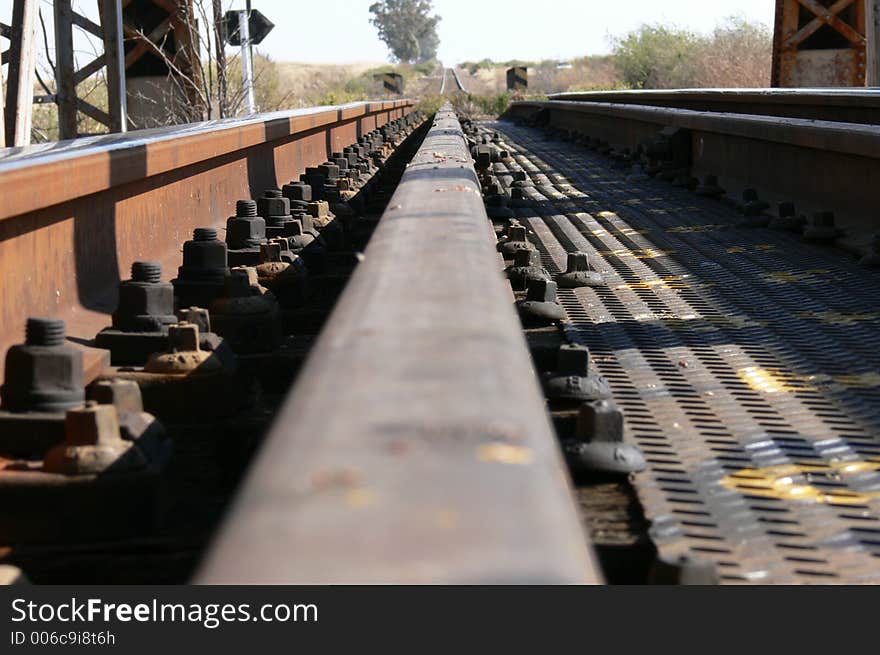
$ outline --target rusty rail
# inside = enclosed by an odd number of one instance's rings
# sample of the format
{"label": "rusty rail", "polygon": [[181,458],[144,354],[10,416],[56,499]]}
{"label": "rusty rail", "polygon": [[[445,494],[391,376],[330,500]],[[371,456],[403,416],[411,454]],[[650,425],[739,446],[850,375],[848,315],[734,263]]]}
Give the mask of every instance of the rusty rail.
{"label": "rusty rail", "polygon": [[664,128],[677,129],[682,137],[689,174],[695,177],[715,174],[731,202],[737,201],[744,189],[753,188],[769,201],[794,201],[799,211],[807,213],[828,210],[835,211],[838,226],[846,233],[837,243],[861,254],[866,251],[878,226],[874,209],[874,191],[880,183],[880,126],[757,115],[704,112],[672,108],[601,102],[525,101],[512,104],[507,117],[518,119],[535,119],[540,113],[543,124],[600,141],[621,152],[626,148],[633,152],[657,137]]}
{"label": "rusty rail", "polygon": [[880,124],[880,91],[868,89],[681,89],[677,90],[640,90],[569,92],[550,95],[550,100],[610,103],[724,113],[755,114],[759,115],[866,124]]}
{"label": "rusty rail", "polygon": [[[21,339],[23,317],[48,314],[66,319],[71,337],[87,340],[109,323],[109,315],[116,303],[116,289],[133,261],[150,259],[162,262],[166,279],[172,277],[179,262],[179,248],[196,226],[218,225],[231,214],[237,199],[255,197],[268,187],[286,183],[309,166],[316,166],[363,134],[412,111],[413,101],[399,100],[280,112],[248,118],[217,121],[0,151],[0,299],[0,352]],[[94,355],[91,369],[101,368]]]}
{"label": "rusty rail", "polygon": [[495,238],[481,199],[479,185],[459,122],[449,108],[442,110],[392,198],[355,273],[314,348],[294,390],[287,399],[199,576],[200,583],[433,583],[594,582],[599,578],[578,520],[526,345],[493,245]]}

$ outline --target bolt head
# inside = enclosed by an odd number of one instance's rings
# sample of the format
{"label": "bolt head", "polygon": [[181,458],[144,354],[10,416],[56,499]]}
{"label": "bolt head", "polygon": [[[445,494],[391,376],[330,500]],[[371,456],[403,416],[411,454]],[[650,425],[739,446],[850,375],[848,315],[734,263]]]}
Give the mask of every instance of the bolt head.
{"label": "bolt head", "polygon": [[555,282],[545,280],[533,279],[528,282],[527,297],[527,301],[540,302],[555,302],[556,298],[557,286]]}
{"label": "bolt head", "polygon": [[69,446],[104,445],[112,445],[117,443],[121,440],[116,407],[110,404],[100,404],[94,401],[88,401],[85,406],[68,410],[65,416],[65,443]]}
{"label": "bolt head", "polygon": [[103,405],[113,405],[118,412],[139,413],[144,411],[142,397],[138,384],[134,380],[114,379],[112,380],[100,380],[89,386],[87,390],[87,399]]}
{"label": "bolt head", "polygon": [[199,327],[193,323],[182,322],[169,327],[169,336],[170,350],[173,352],[187,352],[199,350]]}
{"label": "bolt head", "polygon": [[588,441],[623,442],[623,429],[624,423],[623,414],[611,400],[599,400],[584,403],[579,410],[576,432],[578,439]]}
{"label": "bolt head", "polygon": [[589,349],[585,346],[574,344],[565,344],[560,347],[557,357],[557,373],[560,375],[567,375],[584,377],[588,375],[589,371],[589,362],[590,354]]}

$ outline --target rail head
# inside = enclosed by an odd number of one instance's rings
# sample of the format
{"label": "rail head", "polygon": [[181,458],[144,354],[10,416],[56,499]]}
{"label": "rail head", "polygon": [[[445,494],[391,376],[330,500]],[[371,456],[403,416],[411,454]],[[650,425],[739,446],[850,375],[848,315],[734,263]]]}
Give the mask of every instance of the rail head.
{"label": "rail head", "polygon": [[510,294],[502,277],[477,178],[459,122],[448,106],[441,110],[414,160],[408,167],[355,272],[276,421],[196,581],[202,583],[595,583],[599,577],[577,516],[565,472]]}
{"label": "rail head", "polygon": [[656,125],[660,127],[669,126],[758,140],[875,159],[880,158],[880,126],[841,122],[722,112],[709,112],[686,109],[604,102],[549,100],[545,101],[524,101],[513,103],[510,110],[514,113],[519,109],[560,111],[589,116],[597,116]]}
{"label": "rail head", "polygon": [[115,187],[222,157],[241,150],[273,142],[281,143],[313,130],[332,128],[333,124],[414,106],[413,100],[389,100],[275,112],[240,118],[209,121],[178,126],[129,132],[123,135],[113,134],[18,148],[0,149],[0,196],[5,200],[0,206],[0,220],[38,210]]}

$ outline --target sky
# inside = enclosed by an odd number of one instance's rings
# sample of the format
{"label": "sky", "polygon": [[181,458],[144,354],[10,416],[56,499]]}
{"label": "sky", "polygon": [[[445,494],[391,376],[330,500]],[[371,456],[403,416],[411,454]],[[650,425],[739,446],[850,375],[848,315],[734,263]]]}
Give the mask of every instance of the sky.
{"label": "sky", "polygon": [[[732,1],[686,0],[434,0],[435,13],[441,16],[439,59],[447,65],[486,58],[502,61],[513,59],[566,59],[589,54],[607,53],[610,49],[610,37],[635,29],[642,23],[664,22],[708,32],[727,16],[737,14],[772,27],[775,8],[775,0],[738,0]],[[386,61],[388,53],[369,20],[368,8],[374,0],[252,0],[254,6],[274,22],[276,27],[259,48],[275,60],[319,62]],[[327,25],[326,30],[308,29],[304,25]]]}
{"label": "sky", "polygon": [[[772,26],[775,0],[739,0],[735,2],[696,0],[433,0],[435,13],[441,16],[439,59],[448,66],[462,62],[490,58],[497,61],[559,59],[610,52],[612,36],[624,34],[644,23],[672,24],[707,33],[726,17],[734,14]],[[369,7],[375,0],[252,0],[252,6],[267,16],[277,26],[257,49],[277,61],[329,63],[382,62],[389,58],[387,49],[370,23]],[[73,0],[74,7],[93,19],[96,15],[97,0]],[[50,33],[49,40],[52,51],[52,8],[50,0],[41,0],[40,5]],[[0,0],[0,21],[10,22],[12,0]],[[77,38],[76,46],[85,62],[95,49]],[[223,0],[223,7],[244,8],[244,0]]]}

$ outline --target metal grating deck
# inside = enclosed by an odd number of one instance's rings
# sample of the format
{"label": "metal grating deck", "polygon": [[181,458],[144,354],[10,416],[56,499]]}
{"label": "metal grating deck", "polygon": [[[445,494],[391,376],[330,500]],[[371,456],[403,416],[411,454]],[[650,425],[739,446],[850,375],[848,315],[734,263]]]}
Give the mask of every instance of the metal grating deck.
{"label": "metal grating deck", "polygon": [[565,267],[566,252],[582,250],[594,257],[607,277],[607,289],[560,290],[559,297],[569,316],[565,329],[570,340],[589,346],[598,369],[609,381],[627,420],[627,438],[640,444],[650,469],[635,477],[635,487],[651,525],[651,536],[663,556],[686,553],[716,561],[724,583],[880,583],[880,274],[864,270],[840,251],[807,244],[788,232],[738,227],[734,209],[656,180],[635,178],[605,157],[572,144],[549,140],[542,132],[501,123],[490,126],[504,135],[507,147],[533,180],[532,207],[517,210],[552,274]]}

